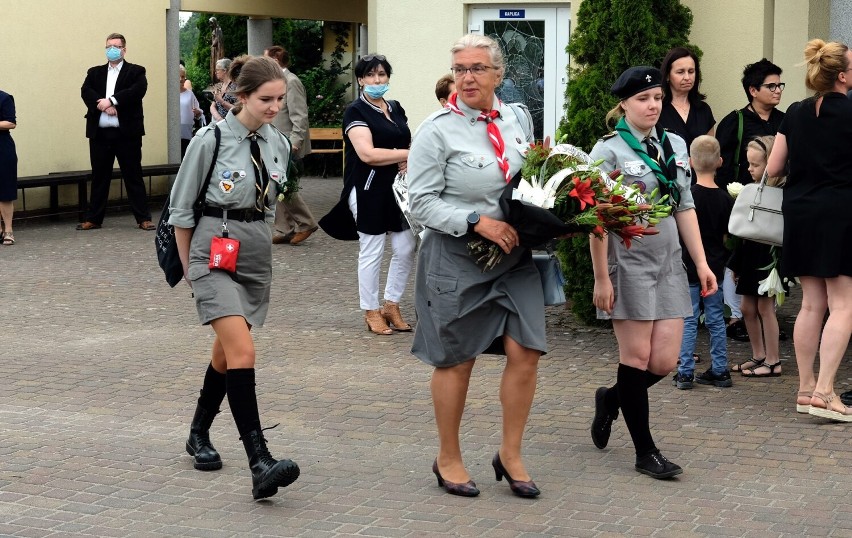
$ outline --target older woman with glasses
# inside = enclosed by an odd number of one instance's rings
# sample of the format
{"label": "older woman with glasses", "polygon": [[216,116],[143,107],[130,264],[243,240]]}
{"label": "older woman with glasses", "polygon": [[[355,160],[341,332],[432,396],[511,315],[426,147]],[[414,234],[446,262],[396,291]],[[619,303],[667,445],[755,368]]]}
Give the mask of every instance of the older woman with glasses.
{"label": "older woman with glasses", "polygon": [[[386,100],[392,68],[384,55],[372,54],[360,58],[354,69],[360,90],[360,97],[348,105],[343,116],[344,144],[344,187],[339,203],[318,224],[335,239],[359,239],[358,278],[360,306],[365,312],[366,329],[377,335],[391,335],[395,331],[411,331],[412,327],[402,316],[399,305],[413,266],[416,242],[412,233],[403,227],[403,217],[392,192],[392,184],[398,172],[405,172],[411,138],[405,112],[398,101]],[[386,237],[390,238],[393,252],[387,274],[383,306],[379,301],[380,272]]]}
{"label": "older woman with glasses", "polygon": [[213,123],[221,121],[227,114],[237,103],[238,99],[236,95],[236,84],[230,79],[229,70],[232,61],[227,58],[216,61],[215,73],[219,83],[215,85],[213,95],[213,102],[211,102],[210,110]]}
{"label": "older woman with glasses", "polygon": [[[443,110],[434,113],[421,124],[409,157],[409,201],[413,218],[425,227],[417,267],[415,301],[418,323],[411,352],[433,368],[431,389],[440,447],[432,468],[439,485],[452,495],[475,496],[480,492],[463,464],[459,434],[471,374],[477,357],[483,353],[507,356],[500,385],[500,399],[503,411],[501,445],[491,461],[498,481],[505,477],[514,495],[535,498],[540,492],[525,468],[521,453],[523,435],[535,393],[539,356],[546,351],[544,304],[541,281],[528,249],[519,246],[518,232],[506,221],[498,201],[508,182],[519,171],[532,138],[532,121],[525,107],[501,102],[494,94],[504,74],[504,61],[499,46],[487,36],[467,35],[456,42],[451,49],[456,88]],[[483,273],[467,250],[467,242],[480,236],[497,244],[505,254],[495,267]]]}

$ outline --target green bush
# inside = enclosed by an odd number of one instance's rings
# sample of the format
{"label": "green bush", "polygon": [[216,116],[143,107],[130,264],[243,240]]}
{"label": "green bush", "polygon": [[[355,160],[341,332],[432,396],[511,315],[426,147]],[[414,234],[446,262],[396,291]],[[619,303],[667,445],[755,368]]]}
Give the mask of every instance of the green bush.
{"label": "green bush", "polygon": [[[652,65],[659,66],[666,52],[674,46],[688,46],[699,53],[698,49],[687,42],[692,22],[692,12],[677,0],[584,0],[580,6],[567,50],[574,64],[569,70],[569,83],[566,93],[567,111],[557,130],[557,139],[590,151],[596,141],[606,132],[605,115],[618,101],[609,93],[609,89],[620,73],[633,65]],[[566,291],[574,314],[584,323],[594,323],[596,315],[591,299],[594,285],[594,281],[587,237],[559,241],[557,251],[562,260],[566,276]]]}

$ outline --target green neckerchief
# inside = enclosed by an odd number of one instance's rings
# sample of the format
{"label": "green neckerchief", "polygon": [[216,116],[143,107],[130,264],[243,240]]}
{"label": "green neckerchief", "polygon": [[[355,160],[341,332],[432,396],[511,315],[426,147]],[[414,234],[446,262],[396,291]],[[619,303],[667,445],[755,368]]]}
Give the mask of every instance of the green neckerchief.
{"label": "green neckerchief", "polygon": [[[675,207],[680,203],[680,193],[676,184],[676,180],[669,177],[666,172],[660,166],[658,162],[650,157],[645,149],[632,133],[624,117],[622,117],[618,122],[615,129],[628,146],[650,167],[657,177],[661,194],[664,195],[668,194],[671,205]],[[665,131],[663,129],[660,143],[663,147],[663,156],[669,172],[672,170],[675,156]]]}

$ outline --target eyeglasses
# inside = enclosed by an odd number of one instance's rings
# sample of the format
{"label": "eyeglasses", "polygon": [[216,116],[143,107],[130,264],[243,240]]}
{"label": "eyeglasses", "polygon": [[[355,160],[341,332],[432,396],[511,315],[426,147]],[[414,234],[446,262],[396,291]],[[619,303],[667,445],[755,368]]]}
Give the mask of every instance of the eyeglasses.
{"label": "eyeglasses", "polygon": [[108,44],[105,46],[105,50],[115,47],[116,48],[123,49],[126,47],[123,45],[116,45]]}
{"label": "eyeglasses", "polygon": [[462,78],[469,71],[474,77],[478,77],[482,76],[487,73],[489,69],[498,69],[492,66],[479,65],[475,65],[471,67],[453,66],[450,69],[453,74],[456,78]]}
{"label": "eyeglasses", "polygon": [[381,62],[382,62],[386,61],[386,57],[384,55],[374,54],[370,54],[363,56],[361,59],[364,61],[369,62],[375,59]]}
{"label": "eyeglasses", "polygon": [[774,92],[777,90],[783,91],[785,87],[786,83],[769,83],[765,84],[762,84],[759,86],[767,88],[770,92]]}

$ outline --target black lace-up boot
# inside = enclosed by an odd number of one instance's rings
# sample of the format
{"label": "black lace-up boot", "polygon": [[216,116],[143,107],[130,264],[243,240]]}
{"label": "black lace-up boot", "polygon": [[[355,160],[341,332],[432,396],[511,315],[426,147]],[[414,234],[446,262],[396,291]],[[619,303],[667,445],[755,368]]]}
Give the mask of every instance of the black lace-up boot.
{"label": "black lace-up boot", "polygon": [[198,405],[192,422],[190,428],[189,438],[186,442],[186,452],[194,458],[194,467],[199,470],[207,471],[212,470],[217,470],[222,468],[222,462],[220,456],[212,444],[209,437],[209,430],[216,415],[219,411],[211,411]]}
{"label": "black lace-up boot", "polygon": [[254,500],[270,497],[276,494],[279,487],[285,487],[292,483],[299,477],[300,471],[298,465],[290,459],[278,460],[274,459],[267,448],[265,439],[261,430],[253,430],[241,437],[247,454],[252,475],[253,487],[252,492]]}

